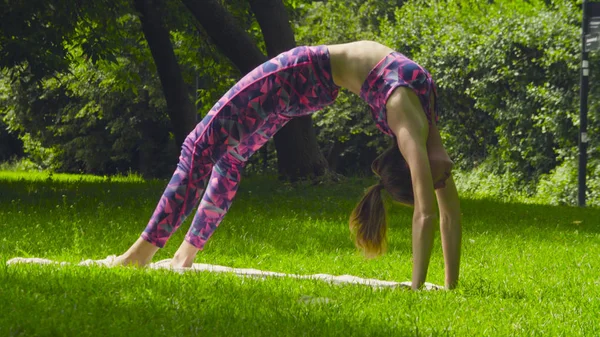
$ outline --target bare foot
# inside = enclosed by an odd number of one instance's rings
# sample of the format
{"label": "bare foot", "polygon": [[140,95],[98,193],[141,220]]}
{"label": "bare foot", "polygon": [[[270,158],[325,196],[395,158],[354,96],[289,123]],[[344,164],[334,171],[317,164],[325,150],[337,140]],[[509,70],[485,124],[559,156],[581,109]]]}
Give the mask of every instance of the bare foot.
{"label": "bare foot", "polygon": [[185,241],[181,245],[176,253],[170,263],[171,267],[176,268],[188,268],[192,267],[194,261],[197,253],[199,249]]}
{"label": "bare foot", "polygon": [[112,265],[115,266],[126,266],[143,267],[147,265],[151,262],[152,259],[143,259],[139,257],[123,254],[124,255],[117,256],[114,261]]}
{"label": "bare foot", "polygon": [[125,253],[115,258],[113,266],[134,266],[143,267],[147,265],[151,262],[153,257],[159,248],[153,245],[140,237]]}

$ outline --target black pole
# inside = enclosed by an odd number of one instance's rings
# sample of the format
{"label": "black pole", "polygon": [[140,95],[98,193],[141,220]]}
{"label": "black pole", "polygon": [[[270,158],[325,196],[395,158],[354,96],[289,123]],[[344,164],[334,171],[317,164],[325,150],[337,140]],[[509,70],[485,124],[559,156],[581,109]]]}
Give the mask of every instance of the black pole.
{"label": "black pole", "polygon": [[580,93],[580,117],[579,140],[579,156],[578,179],[578,205],[582,207],[586,206],[586,178],[587,156],[587,144],[588,140],[587,131],[588,94],[589,86],[589,68],[588,53],[585,46],[586,36],[589,32],[588,25],[588,12],[587,10],[588,4],[587,0],[583,0],[583,7],[582,34],[582,55]]}

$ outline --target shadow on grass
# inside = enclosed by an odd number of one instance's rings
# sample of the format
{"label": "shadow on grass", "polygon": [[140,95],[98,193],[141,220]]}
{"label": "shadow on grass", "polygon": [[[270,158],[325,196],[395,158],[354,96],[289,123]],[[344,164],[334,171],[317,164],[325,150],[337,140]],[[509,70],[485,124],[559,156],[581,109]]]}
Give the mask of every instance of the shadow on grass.
{"label": "shadow on grass", "polygon": [[101,201],[109,205],[118,205],[150,195],[160,195],[164,187],[165,183],[159,181],[141,182],[125,182],[105,181],[91,182],[82,180],[68,181],[42,180],[34,181],[22,180],[0,180],[0,188],[2,192],[0,199],[4,205],[16,203],[24,207],[32,206],[39,207],[49,207],[66,202],[78,202],[84,205],[87,200],[91,203]]}
{"label": "shadow on grass", "polygon": [[[322,191],[318,191],[312,196],[303,201],[293,191],[276,198],[265,199],[255,202],[244,200],[244,196],[240,195],[240,202],[232,207],[230,222],[222,227],[230,226],[233,232],[243,221],[243,217],[260,209],[270,213],[264,220],[269,222],[252,231],[255,239],[264,240],[277,249],[286,250],[309,244],[320,251],[331,252],[340,249],[354,249],[348,226],[348,218],[354,206],[355,199],[360,198],[360,194],[356,190],[347,189],[342,197],[328,200],[328,195]],[[572,234],[577,232],[581,233],[596,234],[600,233],[600,209],[544,205],[509,203],[491,200],[461,199],[462,223],[465,240],[471,235],[485,233],[501,236],[507,238],[516,236],[538,240],[556,240],[556,233]],[[410,252],[412,208],[398,205],[388,205],[389,251]],[[283,232],[288,235],[279,235],[274,227],[290,222],[290,218],[295,219],[290,226],[296,226]],[[319,226],[303,226],[302,221],[319,223]],[[280,206],[279,211],[271,210],[273,204]],[[229,231],[221,227],[218,231]],[[294,239],[303,240],[297,243]]]}

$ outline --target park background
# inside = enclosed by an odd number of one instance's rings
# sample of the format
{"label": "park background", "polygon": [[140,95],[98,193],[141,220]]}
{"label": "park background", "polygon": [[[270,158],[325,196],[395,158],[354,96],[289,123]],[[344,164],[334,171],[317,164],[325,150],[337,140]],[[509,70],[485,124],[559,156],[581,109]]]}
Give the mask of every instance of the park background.
{"label": "park background", "polygon": [[[0,161],[4,170],[38,170],[101,175],[138,174],[146,178],[168,179],[175,166],[180,144],[185,136],[234,82],[266,59],[297,45],[333,44],[365,39],[379,41],[409,56],[430,71],[437,82],[441,112],[439,125],[448,151],[457,164],[456,178],[462,194],[555,204],[576,204],[581,26],[581,1],[473,1],[463,0],[441,1],[242,1],[107,0],[93,1],[27,1],[10,1],[2,4],[0,46]],[[291,181],[321,177],[368,175],[372,159],[391,142],[375,128],[367,105],[355,96],[343,91],[334,105],[309,117],[293,121],[250,161],[245,174],[274,174]],[[600,119],[598,54],[591,53],[587,204],[600,205],[600,170],[599,139]]]}
{"label": "park background", "polygon": [[[576,207],[581,25],[581,1],[465,0],[327,0],[6,0],[0,2],[0,306],[0,336],[10,336],[598,336],[600,304],[600,188],[598,54],[590,54],[588,208]],[[454,291],[414,292],[397,288],[375,289],[360,285],[333,285],[317,280],[285,278],[254,279],[214,273],[178,273],[137,268],[78,267],[77,262],[123,253],[143,230],[177,162],[179,145],[187,133],[233,83],[264,60],[296,45],[346,42],[361,39],[375,40],[399,50],[426,67],[437,81],[442,112],[439,125],[446,145],[457,166],[454,173],[460,191],[463,234],[460,283]],[[411,229],[412,209],[386,201],[389,226],[387,254],[368,260],[354,247],[348,228],[348,216],[368,186],[377,181],[368,167],[376,154],[391,144],[374,126],[366,103],[343,91],[334,105],[307,118],[293,121],[248,162],[234,205],[195,262],[304,275],[324,273],[396,281],[409,281],[412,272]],[[426,281],[444,284],[444,259],[437,234]],[[190,221],[190,216],[153,260],[170,259],[182,240]],[[66,265],[6,264],[13,257],[36,257],[70,263]]]}

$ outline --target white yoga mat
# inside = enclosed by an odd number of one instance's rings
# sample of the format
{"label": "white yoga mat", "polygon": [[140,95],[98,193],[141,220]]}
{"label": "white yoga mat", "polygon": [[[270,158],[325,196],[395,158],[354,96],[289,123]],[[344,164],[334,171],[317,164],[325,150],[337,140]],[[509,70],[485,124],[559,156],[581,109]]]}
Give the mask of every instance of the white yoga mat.
{"label": "white yoga mat", "polygon": [[[341,275],[337,276],[328,274],[316,274],[306,275],[290,274],[245,268],[235,268],[217,265],[196,263],[190,268],[175,268],[170,266],[170,259],[166,259],[148,265],[147,268],[156,269],[168,269],[179,273],[190,272],[201,272],[232,273],[239,276],[263,278],[268,277],[286,277],[302,279],[319,279],[334,284],[357,284],[369,286],[376,288],[382,288],[386,287],[393,288],[403,288],[410,289],[412,283],[408,282],[397,282],[366,278],[362,278],[350,275]],[[7,265],[13,265],[25,263],[38,264],[51,264],[68,265],[71,263],[65,262],[60,262],[47,259],[37,258],[23,258],[17,257],[7,261]],[[84,260],[77,265],[81,266],[100,266],[111,267],[116,256],[112,255],[102,260]],[[440,286],[429,283],[424,283],[424,289],[428,290],[443,289]]]}

